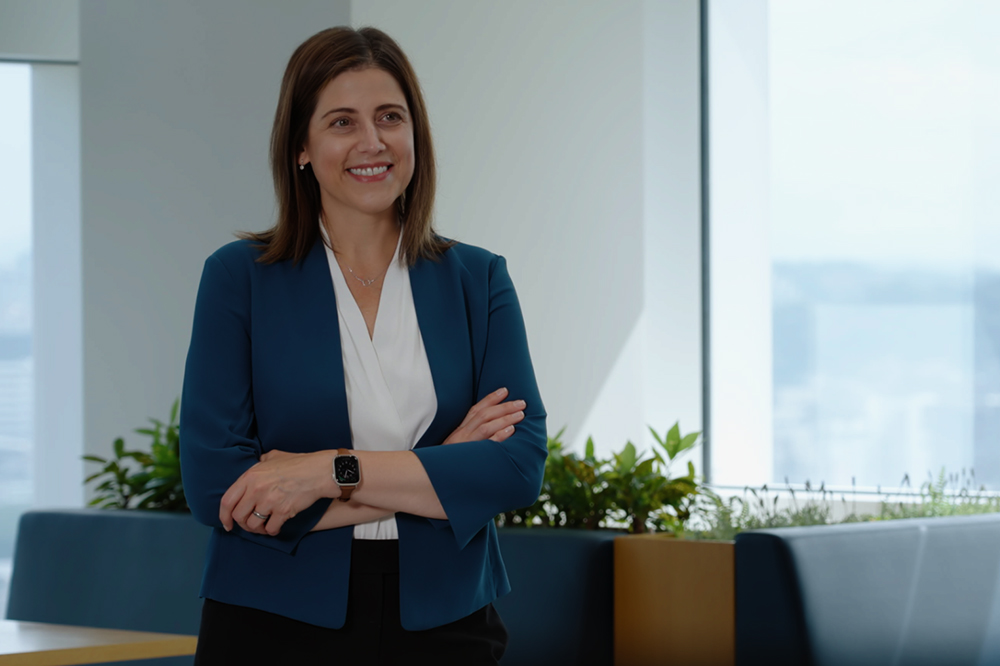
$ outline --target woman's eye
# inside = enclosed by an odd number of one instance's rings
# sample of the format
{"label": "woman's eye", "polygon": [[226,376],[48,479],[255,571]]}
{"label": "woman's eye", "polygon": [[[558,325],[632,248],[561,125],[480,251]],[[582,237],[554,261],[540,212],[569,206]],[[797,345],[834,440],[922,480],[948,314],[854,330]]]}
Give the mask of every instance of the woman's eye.
{"label": "woman's eye", "polygon": [[340,118],[336,120],[331,124],[335,127],[347,127],[350,123],[349,119],[345,118]]}
{"label": "woman's eye", "polygon": [[391,112],[382,117],[385,120],[392,121],[396,121],[401,119],[400,114],[393,112]]}

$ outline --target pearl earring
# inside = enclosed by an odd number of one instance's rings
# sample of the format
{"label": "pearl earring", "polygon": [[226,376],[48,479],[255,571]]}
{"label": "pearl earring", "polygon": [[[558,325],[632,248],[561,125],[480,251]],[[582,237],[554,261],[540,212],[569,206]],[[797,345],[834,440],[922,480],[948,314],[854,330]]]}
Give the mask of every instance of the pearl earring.
{"label": "pearl earring", "polygon": [[304,170],[305,166],[305,164],[304,163],[300,163],[299,166],[299,171]]}

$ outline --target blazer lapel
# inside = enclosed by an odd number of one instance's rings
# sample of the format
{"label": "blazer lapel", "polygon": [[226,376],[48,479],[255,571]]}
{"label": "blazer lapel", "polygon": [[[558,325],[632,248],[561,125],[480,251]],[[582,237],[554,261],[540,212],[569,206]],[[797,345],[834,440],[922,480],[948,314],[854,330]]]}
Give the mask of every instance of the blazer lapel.
{"label": "blazer lapel", "polygon": [[328,448],[352,448],[352,442],[344,376],[339,325],[335,293],[322,239],[318,240],[303,261],[293,266],[291,261],[270,265],[263,269],[281,274],[280,278],[262,282],[260,300],[267,306],[257,309],[254,337],[255,390],[259,423],[272,448],[301,452]]}
{"label": "blazer lapel", "polygon": [[469,324],[460,280],[451,267],[446,254],[438,263],[421,258],[410,270],[410,282],[418,323],[431,372],[438,403],[436,417],[414,448],[439,444],[461,423],[472,403],[474,395],[471,342],[469,336]]}

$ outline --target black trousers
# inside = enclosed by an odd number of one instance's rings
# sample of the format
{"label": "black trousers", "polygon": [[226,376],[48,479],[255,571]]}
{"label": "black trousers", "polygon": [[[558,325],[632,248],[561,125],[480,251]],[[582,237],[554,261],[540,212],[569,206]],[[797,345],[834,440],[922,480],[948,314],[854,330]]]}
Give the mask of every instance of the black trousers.
{"label": "black trousers", "polygon": [[363,665],[427,664],[496,665],[507,647],[507,631],[492,603],[460,620],[425,631],[406,631],[400,625],[398,557],[398,540],[355,540],[353,544],[346,623],[342,629],[330,629],[309,624],[264,611],[205,599],[203,609],[194,666],[227,666],[232,664],[269,666],[276,665],[312,666],[340,664]]}

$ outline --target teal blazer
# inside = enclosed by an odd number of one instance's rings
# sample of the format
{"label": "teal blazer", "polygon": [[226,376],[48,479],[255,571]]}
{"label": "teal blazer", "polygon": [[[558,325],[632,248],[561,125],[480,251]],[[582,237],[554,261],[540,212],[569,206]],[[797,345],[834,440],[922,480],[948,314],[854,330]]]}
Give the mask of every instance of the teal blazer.
{"label": "teal blazer", "polygon": [[[338,629],[345,624],[353,526],[310,533],[332,500],[323,498],[285,524],[277,536],[248,533],[237,526],[227,533],[218,519],[221,495],[270,449],[301,453],[352,446],[335,295],[321,238],[297,266],[288,261],[267,265],[254,262],[259,253],[248,240],[225,244],[206,260],[198,293],[183,385],[180,420],[180,455],[185,496],[196,520],[213,527],[200,596],[227,603],[260,609],[319,626]],[[501,512],[532,504],[539,495],[546,455],[546,416],[533,372],[519,303],[503,258],[471,245],[455,244],[436,261],[420,260],[409,270],[412,294],[438,402],[437,414],[415,449],[449,518],[441,521],[398,512],[401,624],[410,631],[431,628],[462,618],[510,591],[493,520]],[[474,404],[499,387],[509,388],[509,398],[526,400],[525,416],[511,437],[501,443],[486,440],[440,446]]]}

